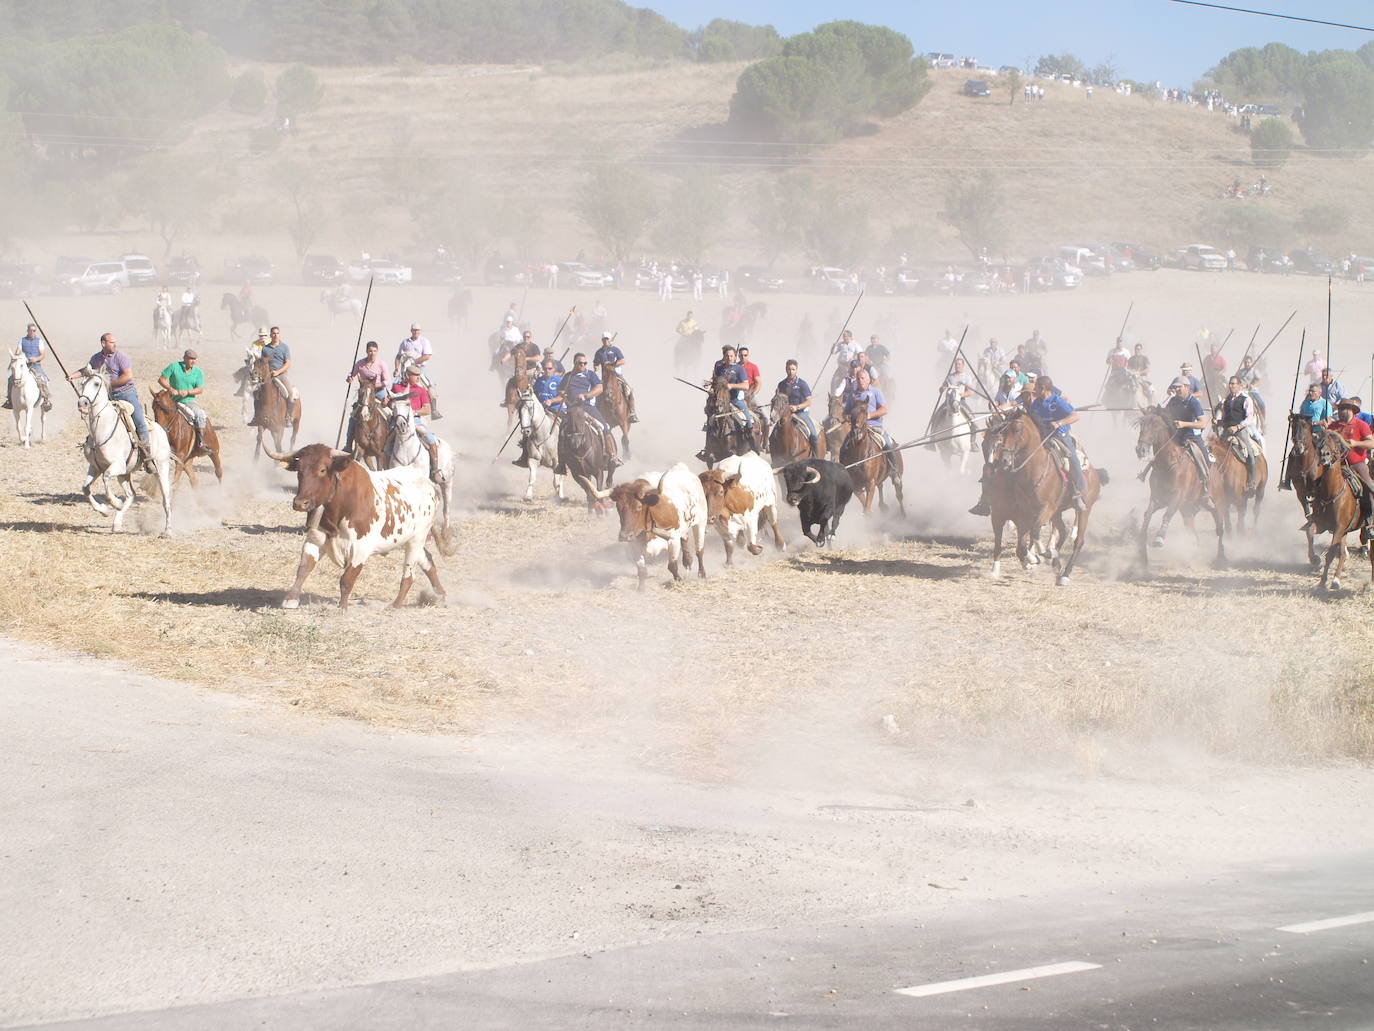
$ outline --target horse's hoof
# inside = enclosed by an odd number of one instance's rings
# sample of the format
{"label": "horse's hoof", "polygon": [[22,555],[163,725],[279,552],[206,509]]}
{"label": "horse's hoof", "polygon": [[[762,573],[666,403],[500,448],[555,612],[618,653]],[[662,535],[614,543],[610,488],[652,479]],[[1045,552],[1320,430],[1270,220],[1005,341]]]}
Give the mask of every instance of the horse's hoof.
{"label": "horse's hoof", "polygon": [[1002,575],[1001,561],[997,561],[993,563],[988,575],[992,579],[999,579]]}
{"label": "horse's hoof", "polygon": [[299,599],[293,598],[284,598],[280,607],[284,609],[297,609],[299,606]]}
{"label": "horse's hoof", "polygon": [[1163,536],[1157,536],[1152,543],[1152,547],[1157,548],[1161,548],[1164,546],[1165,540]]}
{"label": "horse's hoof", "polygon": [[750,554],[756,556],[762,554],[764,548],[760,545],[750,545],[746,547]]}
{"label": "horse's hoof", "polygon": [[1070,578],[1066,575],[1060,575],[1057,580],[1057,585],[1062,587],[1070,585]]}
{"label": "horse's hoof", "polygon": [[1341,591],[1341,585],[1340,581],[1336,579],[1332,579],[1328,586],[1328,591],[1331,593],[1335,593]]}

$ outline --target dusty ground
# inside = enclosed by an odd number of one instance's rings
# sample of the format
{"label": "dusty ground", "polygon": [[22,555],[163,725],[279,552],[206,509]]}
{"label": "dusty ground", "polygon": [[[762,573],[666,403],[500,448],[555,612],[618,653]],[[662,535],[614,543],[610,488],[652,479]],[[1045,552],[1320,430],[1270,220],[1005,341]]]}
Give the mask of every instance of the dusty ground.
{"label": "dusty ground", "polygon": [[[1114,472],[1071,589],[1030,573],[989,582],[989,525],[965,514],[977,485],[947,476],[931,453],[909,452],[907,517],[846,515],[836,550],[818,554],[797,533],[795,513],[783,515],[790,550],[724,568],[718,543],[707,551],[708,580],[669,586],[661,566],[642,595],[611,521],[550,500],[546,477],[535,505],[518,501],[523,473],[491,459],[504,434],[495,381],[485,370],[484,325],[457,338],[441,321],[442,292],[403,288],[376,294],[368,329],[389,349],[413,317],[425,322],[441,353],[436,363],[449,416],[438,428],[461,451],[459,552],[442,566],[452,605],[385,611],[398,575],[395,559],[377,560],[360,578],[357,608],[337,613],[334,572],[321,566],[298,613],[275,607],[294,570],[301,535],[284,472],[248,460],[249,441],[225,384],[238,355],[213,311],[203,352],[213,385],[209,406],[226,432],[226,485],[177,494],[174,539],[109,534],[108,523],[79,501],[78,432],[69,397],[62,400],[49,442],[27,453],[6,440],[0,554],[17,588],[0,600],[3,632],[125,660],[148,671],[393,726],[479,733],[529,725],[563,734],[622,735],[641,761],[698,776],[727,778],[770,726],[864,728],[890,713],[913,739],[926,744],[974,732],[1032,752],[1050,748],[1096,769],[1109,767],[1117,738],[1185,740],[1221,754],[1273,759],[1369,754],[1368,688],[1351,674],[1368,667],[1374,648],[1341,622],[1368,609],[1365,596],[1317,597],[1301,554],[1296,502],[1269,489],[1258,538],[1232,542],[1233,568],[1215,573],[1180,525],[1146,576],[1126,535],[1144,498],[1130,428],[1088,415],[1083,437],[1096,462]],[[1040,328],[1070,397],[1091,402],[1105,349],[1133,299],[1131,326],[1163,368],[1177,366],[1199,328],[1236,329],[1233,359],[1260,320],[1262,342],[1295,307],[1300,315],[1270,353],[1271,396],[1280,407],[1303,325],[1319,330],[1326,293],[1318,280],[1162,272],[1091,284],[1075,295],[983,300],[865,300],[853,322],[861,338],[880,325],[899,357],[894,435],[908,440],[922,430],[935,338],[968,322],[971,351],[992,333],[1009,345]],[[684,305],[623,294],[605,297],[645,413],[626,473],[687,459],[698,445],[698,397],[672,380],[667,341]],[[308,409],[302,442],[333,438],[354,336],[342,321],[329,328],[313,290],[279,287],[262,294],[294,350]],[[46,303],[37,310],[71,365],[104,327],[143,326],[147,293]],[[771,380],[793,348],[799,317],[809,311],[821,329],[844,314],[827,300],[775,297],[753,351]],[[1365,360],[1345,341],[1370,308],[1370,296],[1351,286],[1338,296],[1334,363],[1354,390]],[[534,291],[525,306],[541,341],[565,306],[592,298]],[[166,359],[125,330],[142,383]],[[478,290],[478,316],[498,318],[508,294]],[[719,301],[695,305],[714,328]],[[1365,575],[1358,563],[1345,578],[1357,588]],[[821,356],[799,355],[810,377]]]}

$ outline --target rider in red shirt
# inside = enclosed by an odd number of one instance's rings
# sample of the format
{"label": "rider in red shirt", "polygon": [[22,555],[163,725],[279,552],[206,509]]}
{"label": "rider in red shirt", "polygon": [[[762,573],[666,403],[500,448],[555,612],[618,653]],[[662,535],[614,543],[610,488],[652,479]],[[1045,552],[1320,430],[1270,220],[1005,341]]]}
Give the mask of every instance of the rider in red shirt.
{"label": "rider in red shirt", "polygon": [[1360,419],[1356,418],[1359,412],[1359,404],[1348,399],[1340,402],[1337,407],[1337,421],[1331,428],[1345,440],[1348,446],[1345,456],[1345,461],[1351,471],[1359,477],[1370,492],[1374,495],[1374,481],[1369,472],[1368,449],[1374,446],[1374,430]]}

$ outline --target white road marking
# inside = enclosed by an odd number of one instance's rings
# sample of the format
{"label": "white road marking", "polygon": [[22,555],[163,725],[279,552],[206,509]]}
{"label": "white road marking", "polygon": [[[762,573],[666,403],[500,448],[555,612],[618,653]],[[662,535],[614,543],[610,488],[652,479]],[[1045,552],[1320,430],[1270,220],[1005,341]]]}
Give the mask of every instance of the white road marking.
{"label": "white road marking", "polygon": [[1374,912],[1364,912],[1350,915],[1278,927],[1277,930],[1290,933],[1301,934],[1366,923],[1374,922]]}
{"label": "white road marking", "polygon": [[1040,966],[943,982],[933,983],[895,990],[897,994],[921,997],[1079,972],[1101,968],[1099,964],[1075,961]]}

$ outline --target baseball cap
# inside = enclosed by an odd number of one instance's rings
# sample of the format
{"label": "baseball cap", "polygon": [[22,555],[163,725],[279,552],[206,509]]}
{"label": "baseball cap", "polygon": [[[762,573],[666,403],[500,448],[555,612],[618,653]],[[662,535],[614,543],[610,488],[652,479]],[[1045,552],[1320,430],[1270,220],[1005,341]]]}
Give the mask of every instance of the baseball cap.
{"label": "baseball cap", "polygon": [[1191,387],[1191,382],[1182,377],[1176,377],[1169,383],[1169,389],[1172,389],[1184,387]]}
{"label": "baseball cap", "polygon": [[186,349],[183,355],[183,360],[194,359],[198,359],[198,355],[196,351],[192,349]]}
{"label": "baseball cap", "polygon": [[416,323],[412,323],[410,326],[410,330],[413,331],[420,330],[421,328],[420,324]]}
{"label": "baseball cap", "polygon": [[612,339],[612,334],[608,331],[604,331],[601,335],[601,339],[606,340]]}
{"label": "baseball cap", "polygon": [[268,337],[269,333],[266,327],[261,327],[261,325],[258,329],[257,334],[258,337]]}

